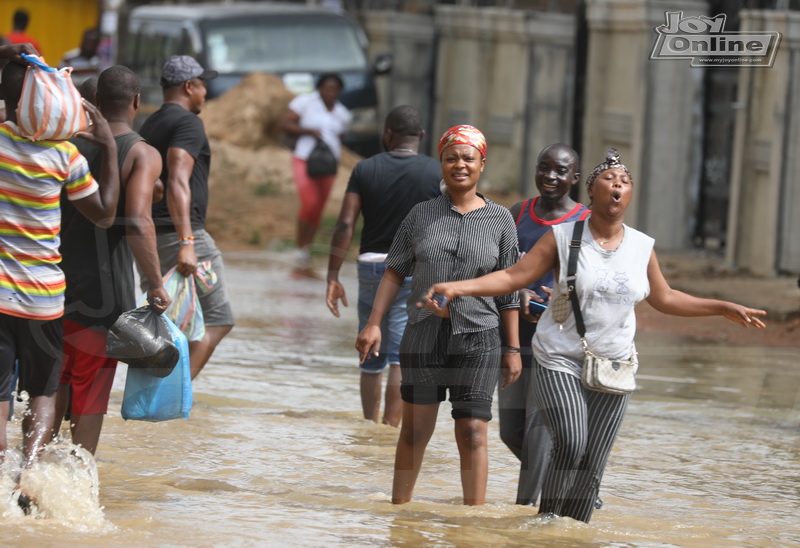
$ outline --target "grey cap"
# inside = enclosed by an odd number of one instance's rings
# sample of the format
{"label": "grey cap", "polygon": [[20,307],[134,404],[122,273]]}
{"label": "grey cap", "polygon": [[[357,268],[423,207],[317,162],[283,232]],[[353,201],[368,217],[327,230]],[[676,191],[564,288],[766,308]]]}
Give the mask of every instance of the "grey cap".
{"label": "grey cap", "polygon": [[164,64],[162,68],[161,81],[162,87],[174,85],[196,78],[207,80],[213,79],[218,76],[218,72],[204,69],[195,59],[187,55],[172,55]]}

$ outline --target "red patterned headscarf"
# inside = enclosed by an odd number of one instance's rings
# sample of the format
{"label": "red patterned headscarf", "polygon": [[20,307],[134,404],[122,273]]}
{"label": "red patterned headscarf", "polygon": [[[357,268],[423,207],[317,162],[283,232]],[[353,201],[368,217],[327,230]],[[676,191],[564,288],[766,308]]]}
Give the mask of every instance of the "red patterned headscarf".
{"label": "red patterned headscarf", "polygon": [[465,144],[476,148],[481,154],[484,159],[486,158],[486,152],[487,148],[485,136],[475,127],[468,125],[458,125],[452,127],[445,132],[440,139],[438,146],[438,152],[440,159],[445,148],[455,144]]}

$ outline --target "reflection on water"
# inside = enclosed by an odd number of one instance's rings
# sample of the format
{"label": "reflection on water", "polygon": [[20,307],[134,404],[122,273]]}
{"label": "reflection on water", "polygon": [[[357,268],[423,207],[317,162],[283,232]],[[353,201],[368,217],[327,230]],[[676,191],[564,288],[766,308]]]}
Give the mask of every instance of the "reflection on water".
{"label": "reflection on water", "polygon": [[[291,280],[280,256],[259,253],[228,256],[226,269],[239,322],[195,384],[195,403],[190,420],[159,423],[125,422],[118,416],[125,369],[120,367],[98,452],[99,499],[92,508],[91,480],[83,480],[63,452],[56,460],[64,474],[49,473],[46,483],[68,507],[79,511],[35,519],[23,516],[9,504],[1,504],[0,532],[4,545],[191,546],[374,546],[378,547],[457,546],[792,546],[800,543],[796,512],[800,504],[799,389],[798,350],[707,346],[645,332],[637,338],[641,357],[639,383],[600,490],[606,504],[587,525],[566,519],[541,519],[532,508],[514,505],[518,463],[499,440],[496,422],[490,425],[490,475],[486,506],[463,507],[452,421],[446,403],[427,452],[413,502],[400,507],[389,504],[396,429],[362,420],[353,347],[356,329],[355,302],[337,320],[326,310],[323,282]],[[344,283],[354,302],[356,291],[353,269],[345,270]],[[18,442],[19,422],[8,424],[12,444]],[[0,497],[14,488],[4,476]]]}

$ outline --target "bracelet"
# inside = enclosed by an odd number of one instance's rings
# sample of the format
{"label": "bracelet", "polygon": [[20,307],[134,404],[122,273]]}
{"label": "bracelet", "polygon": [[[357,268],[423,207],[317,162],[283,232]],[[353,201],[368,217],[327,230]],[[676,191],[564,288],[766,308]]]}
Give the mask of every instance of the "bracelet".
{"label": "bracelet", "polygon": [[193,235],[185,238],[181,238],[179,241],[180,246],[181,245],[193,245],[194,243],[195,238]]}
{"label": "bracelet", "polygon": [[511,346],[502,346],[502,349],[504,353],[509,354],[518,354],[520,353],[520,349],[519,347]]}

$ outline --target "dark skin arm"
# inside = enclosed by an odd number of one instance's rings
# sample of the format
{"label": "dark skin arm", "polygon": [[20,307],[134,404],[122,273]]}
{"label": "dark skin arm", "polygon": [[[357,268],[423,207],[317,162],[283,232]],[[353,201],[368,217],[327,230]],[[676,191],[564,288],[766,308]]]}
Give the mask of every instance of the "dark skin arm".
{"label": "dark skin arm", "polygon": [[[167,159],[169,175],[167,186],[167,206],[178,236],[179,240],[183,240],[192,236],[192,231],[190,219],[190,209],[191,199],[190,178],[196,160],[184,149],[176,147],[170,147],[167,152]],[[177,269],[183,276],[188,276],[196,272],[197,258],[193,243],[192,245],[180,245],[177,260]]]}
{"label": "dark skin arm", "polygon": [[161,172],[162,161],[160,155],[156,149],[144,142],[140,142],[132,147],[126,158],[124,167],[126,184],[125,216],[127,224],[126,229],[127,240],[134,257],[150,287],[147,296],[148,302],[159,312],[165,311],[171,301],[163,286],[156,244],[156,237],[152,214],[152,200],[155,184]]}
{"label": "dark skin arm", "polygon": [[98,180],[99,190],[91,195],[72,202],[76,209],[89,220],[101,228],[109,228],[115,220],[117,206],[120,190],[120,184],[117,157],[117,149],[113,134],[106,120],[95,106],[82,99],[82,103],[93,122],[88,131],[75,133],[75,137],[80,137],[102,148],[103,152],[102,166]]}
{"label": "dark skin arm", "polygon": [[29,43],[22,43],[20,44],[0,45],[0,60],[10,61],[22,64],[28,64],[20,55],[23,53],[40,56],[39,52],[35,49],[33,45]]}
{"label": "dark skin arm", "polygon": [[696,297],[671,288],[663,275],[654,249],[648,264],[648,277],[650,285],[650,293],[646,301],[661,313],[685,317],[711,316],[719,315],[746,328],[749,327],[764,328],[766,324],[759,318],[766,315],[766,311],[750,308],[734,303],[726,301]]}
{"label": "dark skin arm", "polygon": [[281,126],[284,131],[295,136],[308,135],[312,135],[317,138],[321,138],[321,134],[319,130],[301,127],[299,124],[300,118],[299,114],[289,109],[284,114],[281,120]]}
{"label": "dark skin arm", "polygon": [[340,317],[338,305],[338,300],[341,300],[344,307],[348,306],[345,290],[339,280],[338,275],[342,264],[352,242],[356,223],[361,210],[361,202],[360,195],[349,191],[345,195],[331,241],[327,279],[327,287],[326,302],[329,309],[336,318]]}
{"label": "dark skin arm", "polygon": [[[520,352],[504,352],[502,356],[502,383],[499,389],[503,389],[508,386],[517,381],[521,373],[522,367]],[[504,330],[505,339],[508,346],[513,346],[519,348],[518,318],[519,319],[518,308],[500,311],[502,329]]]}

